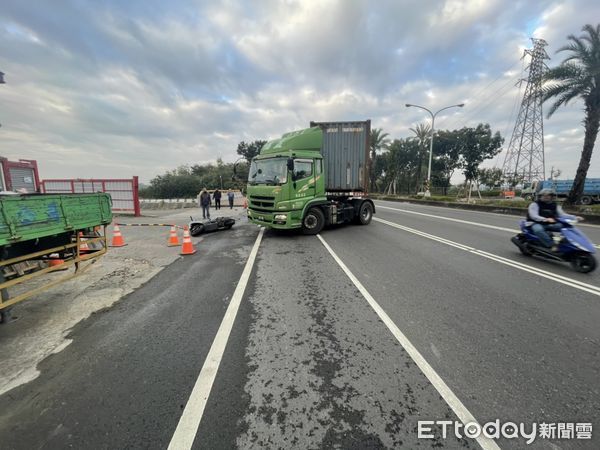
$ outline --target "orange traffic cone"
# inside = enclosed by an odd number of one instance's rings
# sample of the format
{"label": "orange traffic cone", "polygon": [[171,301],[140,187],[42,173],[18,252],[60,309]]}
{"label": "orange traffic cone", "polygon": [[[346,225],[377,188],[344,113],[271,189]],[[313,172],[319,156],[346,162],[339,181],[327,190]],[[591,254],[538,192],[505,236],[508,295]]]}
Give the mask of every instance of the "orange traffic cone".
{"label": "orange traffic cone", "polygon": [[185,226],[184,229],[183,238],[183,242],[181,250],[180,255],[190,255],[195,254],[197,250],[195,249],[191,240],[189,232],[187,226]]}
{"label": "orange traffic cone", "polygon": [[81,232],[79,232],[78,237],[79,235],[80,244],[79,249],[80,247],[80,253],[89,253],[90,251],[90,249],[87,243],[85,238],[83,238],[83,233]]}
{"label": "orange traffic cone", "polygon": [[[57,259],[59,258],[59,254],[55,253],[48,256],[55,259],[49,259],[48,262],[48,266],[50,267],[54,267],[62,265],[65,261],[62,259]],[[66,270],[69,268],[65,267],[57,270]]]}
{"label": "orange traffic cone", "polygon": [[244,200],[243,207],[245,209],[247,209],[248,205],[246,196],[245,198],[244,196]]}
{"label": "orange traffic cone", "polygon": [[124,241],[123,237],[117,224],[115,224],[113,234],[112,242],[110,246],[111,247],[121,247],[127,245]]}
{"label": "orange traffic cone", "polygon": [[171,226],[170,231],[169,239],[168,241],[168,245],[169,247],[174,246],[179,246],[180,244],[179,240],[178,239],[176,228],[175,226]]}

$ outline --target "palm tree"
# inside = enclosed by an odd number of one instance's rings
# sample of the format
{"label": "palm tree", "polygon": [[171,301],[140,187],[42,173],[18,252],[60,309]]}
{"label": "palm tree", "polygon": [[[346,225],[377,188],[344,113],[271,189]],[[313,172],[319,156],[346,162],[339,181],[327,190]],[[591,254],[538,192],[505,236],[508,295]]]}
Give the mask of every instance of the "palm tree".
{"label": "palm tree", "polygon": [[370,146],[371,154],[369,175],[370,173],[370,190],[373,191],[375,184],[375,175],[374,173],[375,161],[377,157],[377,151],[387,148],[388,144],[389,144],[388,133],[383,133],[383,131],[380,127],[379,129],[376,128],[371,130],[370,137]]}
{"label": "palm tree", "polygon": [[419,145],[419,149],[417,166],[416,181],[416,189],[418,190],[420,186],[421,177],[423,165],[423,156],[426,150],[426,145],[431,137],[431,126],[428,124],[419,124],[414,128],[409,129],[415,134],[415,138]]}
{"label": "palm tree", "polygon": [[584,103],[585,118],[584,123],[585,133],[582,153],[574,182],[565,204],[576,204],[581,198],[594,147],[600,124],[600,23],[595,27],[587,23],[582,29],[583,34],[579,37],[570,34],[567,38],[570,42],[556,52],[566,51],[571,53],[563,60],[560,65],[547,71],[544,75],[546,83],[543,92],[543,102],[556,96],[557,98],[548,112],[549,119],[560,106],[567,105],[569,101],[579,97]]}

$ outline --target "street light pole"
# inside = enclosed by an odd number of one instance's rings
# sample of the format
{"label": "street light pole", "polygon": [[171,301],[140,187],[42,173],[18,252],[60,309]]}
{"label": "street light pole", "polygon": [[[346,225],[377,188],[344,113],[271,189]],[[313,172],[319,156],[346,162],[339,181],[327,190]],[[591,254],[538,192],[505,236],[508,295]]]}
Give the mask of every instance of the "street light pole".
{"label": "street light pole", "polygon": [[[6,84],[4,78],[5,73],[4,75],[4,73],[0,71],[0,84]],[[1,123],[0,126],[1,128]]]}
{"label": "street light pole", "polygon": [[457,107],[464,107],[464,103],[448,106],[441,109],[434,113],[430,110],[422,106],[407,103],[405,106],[408,107],[416,107],[424,110],[428,112],[431,116],[431,132],[429,158],[428,169],[428,173],[426,183],[426,190],[424,196],[429,198],[431,195],[430,189],[431,181],[432,156],[433,150],[433,143],[435,118],[440,112],[450,108]]}

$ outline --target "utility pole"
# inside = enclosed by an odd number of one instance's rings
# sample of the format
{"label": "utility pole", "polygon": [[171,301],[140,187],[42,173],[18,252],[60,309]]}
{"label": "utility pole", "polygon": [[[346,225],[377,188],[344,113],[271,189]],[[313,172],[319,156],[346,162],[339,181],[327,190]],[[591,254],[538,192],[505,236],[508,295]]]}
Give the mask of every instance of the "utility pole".
{"label": "utility pole", "polygon": [[[510,141],[503,166],[503,174],[506,179],[511,179],[511,188],[518,182],[528,183],[545,179],[545,166],[542,105],[542,79],[546,66],[544,60],[550,59],[544,48],[548,45],[545,40],[532,38],[533,48],[526,50],[523,58],[527,55],[531,56],[531,61],[529,65],[529,73],[525,91],[512,135]],[[520,80],[520,84],[526,80]]]}

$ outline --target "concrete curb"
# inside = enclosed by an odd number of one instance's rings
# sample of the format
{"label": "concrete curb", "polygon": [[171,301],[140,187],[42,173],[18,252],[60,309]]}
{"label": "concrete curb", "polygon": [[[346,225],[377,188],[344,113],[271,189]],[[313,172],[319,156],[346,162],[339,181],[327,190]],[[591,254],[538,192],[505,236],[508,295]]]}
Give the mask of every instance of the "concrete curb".
{"label": "concrete curb", "polygon": [[[486,212],[491,212],[495,213],[522,217],[526,215],[526,209],[524,208],[486,205],[468,204],[464,204],[452,202],[420,200],[409,198],[399,198],[383,196],[370,196],[375,200],[400,202],[425,205],[477,211]],[[579,212],[571,212],[570,213],[583,217],[587,223],[600,225],[600,215],[591,214],[587,214]]]}

